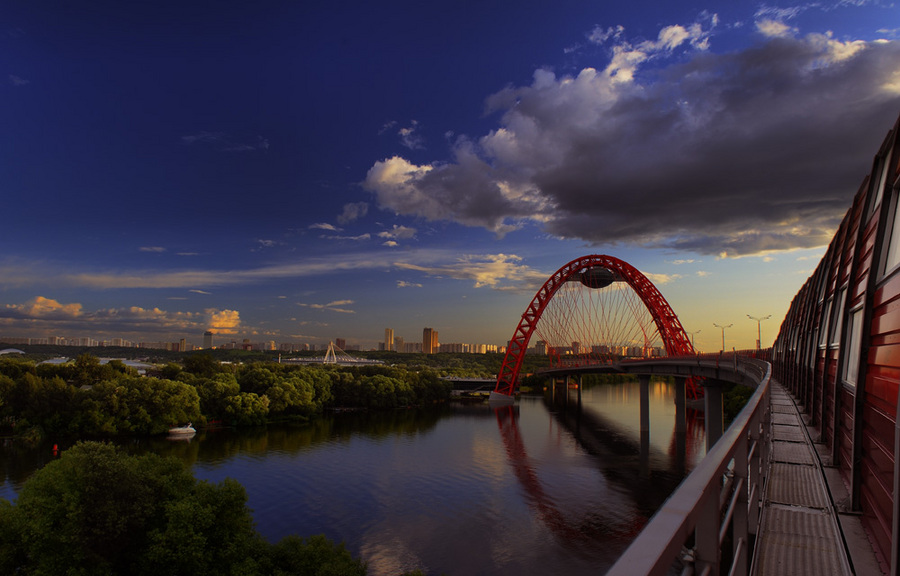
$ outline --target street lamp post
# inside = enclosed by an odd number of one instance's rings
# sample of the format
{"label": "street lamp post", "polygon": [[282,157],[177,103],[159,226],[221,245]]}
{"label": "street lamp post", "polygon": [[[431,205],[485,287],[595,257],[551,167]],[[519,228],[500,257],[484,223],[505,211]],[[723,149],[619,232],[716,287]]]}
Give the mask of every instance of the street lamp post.
{"label": "street lamp post", "polygon": [[747,316],[752,320],[757,321],[758,325],[757,351],[761,349],[761,322],[770,318],[771,318],[771,315],[766,315],[768,316],[757,318],[759,317],[754,317],[748,314]]}
{"label": "street lamp post", "polygon": [[693,348],[696,353],[696,349],[694,349],[694,335],[699,333],[702,331],[700,330],[696,330],[698,331],[688,332],[686,333],[689,334],[691,338],[691,342],[692,350]]}
{"label": "street lamp post", "polygon": [[714,323],[714,326],[721,329],[722,335],[722,346],[721,351],[724,352],[725,350],[725,338],[724,334],[726,328],[729,328],[733,326],[733,324],[723,325],[721,325]]}

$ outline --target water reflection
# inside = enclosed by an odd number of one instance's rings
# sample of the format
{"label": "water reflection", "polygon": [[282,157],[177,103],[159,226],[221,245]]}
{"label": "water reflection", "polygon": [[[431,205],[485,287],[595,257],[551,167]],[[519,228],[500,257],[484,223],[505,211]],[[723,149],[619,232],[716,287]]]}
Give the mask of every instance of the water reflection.
{"label": "water reflection", "polygon": [[[640,530],[646,522],[646,517],[633,509],[632,503],[616,498],[606,500],[607,504],[616,505],[619,509],[611,514],[608,507],[600,513],[596,510],[582,510],[578,516],[563,514],[557,507],[555,501],[544,487],[535,467],[530,460],[519,429],[516,406],[505,406],[492,409],[495,413],[508,458],[518,480],[527,495],[529,503],[536,511],[539,518],[550,529],[563,545],[570,546],[584,541],[594,543],[601,539],[606,540],[612,539],[630,541]],[[566,412],[556,412],[556,419],[565,425]],[[552,485],[549,489],[560,488]]]}
{"label": "water reflection", "polygon": [[[702,423],[690,419],[681,441],[674,434],[674,396],[665,384],[652,384],[650,401],[651,427],[642,450],[637,389],[627,384],[600,386],[583,391],[582,410],[549,404],[539,397],[522,398],[515,407],[497,413],[485,404],[446,406],[439,409],[329,415],[305,425],[283,425],[244,430],[202,430],[189,442],[172,442],[164,438],[119,441],[131,453],[153,452],[179,457],[201,479],[217,482],[229,476],[244,485],[259,531],[272,542],[292,533],[303,535],[323,533],[368,562],[371,576],[421,569],[430,574],[466,575],[597,574],[611,564],[703,451]],[[7,445],[0,448],[4,477],[0,497],[12,498],[25,479],[53,457],[49,445],[27,450]],[[69,446],[59,439],[51,439],[63,449]]]}
{"label": "water reflection", "polygon": [[674,389],[660,380],[649,387],[650,427],[645,431],[640,424],[640,388],[637,382],[612,385],[599,385],[581,392],[581,402],[572,402],[572,397],[579,394],[577,390],[568,390],[566,394],[546,394],[545,398],[556,420],[568,430],[586,452],[594,457],[596,465],[610,481],[622,486],[638,506],[641,514],[649,518],[671,494],[685,476],[705,454],[705,436],[703,412],[687,408],[684,418],[684,427],[680,430],[675,416]]}

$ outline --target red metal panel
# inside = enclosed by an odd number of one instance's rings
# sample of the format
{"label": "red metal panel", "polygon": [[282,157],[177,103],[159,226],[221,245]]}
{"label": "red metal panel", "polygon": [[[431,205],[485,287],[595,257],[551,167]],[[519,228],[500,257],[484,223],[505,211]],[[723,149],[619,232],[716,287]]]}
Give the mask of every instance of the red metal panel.
{"label": "red metal panel", "polygon": [[900,345],[887,345],[875,347],[870,349],[868,357],[868,361],[870,365],[874,365],[890,367],[896,367],[900,366]]}
{"label": "red metal panel", "polygon": [[825,408],[826,412],[826,417],[822,424],[822,441],[831,446],[835,438],[835,433],[833,425],[833,420],[831,416],[834,413],[835,405],[833,396],[830,393],[826,400],[826,404]]}
{"label": "red metal panel", "polygon": [[863,450],[868,470],[880,487],[878,494],[885,504],[890,504],[893,487],[893,461],[894,439],[894,426],[893,417],[867,405],[864,409]]}
{"label": "red metal panel", "polygon": [[900,274],[895,273],[890,276],[888,280],[880,285],[875,291],[873,303],[874,310],[895,300],[900,296]]}
{"label": "red metal panel", "polygon": [[853,408],[855,400],[855,394],[848,388],[841,386],[841,393],[842,397],[840,418],[838,419],[840,426],[838,433],[838,440],[840,448],[838,465],[845,480],[849,486],[849,465],[852,455]]}
{"label": "red metal panel", "polygon": [[900,344],[900,333],[889,333],[891,334],[877,335],[870,335],[870,347],[877,347],[881,346],[890,345]]}
{"label": "red metal panel", "polygon": [[873,312],[871,334],[874,336],[881,337],[893,333],[900,333],[900,302],[895,301],[890,305],[879,308]]}
{"label": "red metal panel", "polygon": [[[867,402],[877,409],[892,415],[897,404],[898,390],[898,372],[897,368],[891,367],[871,367],[868,375],[866,384]],[[890,433],[893,439],[893,429]]]}
{"label": "red metal panel", "polygon": [[818,403],[820,407],[821,418],[817,423],[824,442],[831,438],[832,418],[834,403],[834,384],[836,375],[839,349],[835,348],[829,350],[829,358],[826,373],[823,378],[821,398]]}

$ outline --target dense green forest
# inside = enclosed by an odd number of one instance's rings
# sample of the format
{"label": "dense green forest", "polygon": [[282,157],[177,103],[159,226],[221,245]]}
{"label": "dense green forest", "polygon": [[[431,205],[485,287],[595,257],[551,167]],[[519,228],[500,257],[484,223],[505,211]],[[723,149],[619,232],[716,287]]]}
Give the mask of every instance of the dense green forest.
{"label": "dense green forest", "polygon": [[375,365],[345,366],[314,364],[283,364],[269,360],[234,363],[204,352],[188,354],[156,366],[142,375],[119,359],[103,363],[96,355],[81,353],[73,361],[62,363],[37,362],[36,358],[7,355],[0,357],[0,432],[39,437],[49,433],[91,436],[110,436],[122,434],[161,434],[174,426],[190,422],[202,426],[212,421],[232,425],[256,425],[279,420],[304,420],[331,408],[389,409],[431,405],[449,400],[451,387],[442,377],[495,377],[502,361],[501,355],[443,354],[432,355],[382,354],[396,362]]}

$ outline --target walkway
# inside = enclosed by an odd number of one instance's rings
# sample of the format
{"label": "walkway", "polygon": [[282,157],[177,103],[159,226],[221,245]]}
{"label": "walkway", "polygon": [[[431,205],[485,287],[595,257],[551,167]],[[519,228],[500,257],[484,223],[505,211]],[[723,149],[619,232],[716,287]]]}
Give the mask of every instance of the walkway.
{"label": "walkway", "polygon": [[[772,381],[772,445],[769,471],[764,495],[760,530],[756,550],[755,574],[762,576],[812,575],[817,576],[854,574],[865,575],[881,573],[867,540],[860,541],[861,529],[858,518],[838,516],[821,463],[798,407],[791,397],[779,383]],[[851,551],[858,550],[860,555],[852,554],[856,570],[848,557],[845,535],[849,530]]]}

